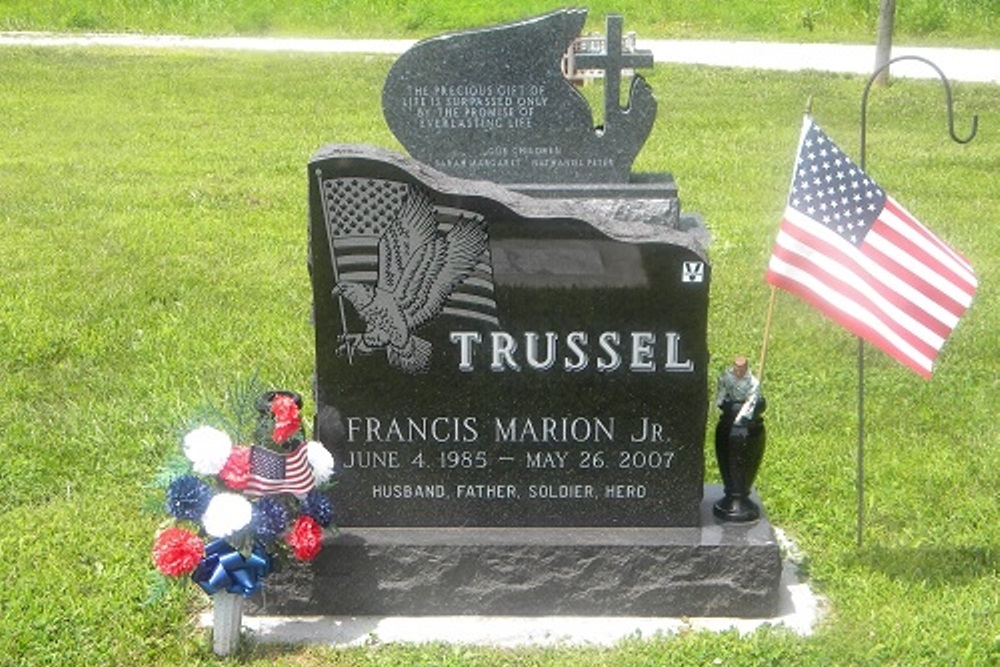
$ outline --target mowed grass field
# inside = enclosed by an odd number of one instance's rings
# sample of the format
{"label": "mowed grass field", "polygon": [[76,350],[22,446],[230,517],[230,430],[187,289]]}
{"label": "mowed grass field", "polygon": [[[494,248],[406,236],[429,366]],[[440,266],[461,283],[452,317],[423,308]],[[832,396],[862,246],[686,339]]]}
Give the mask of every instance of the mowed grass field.
{"label": "mowed grass field", "polygon": [[[398,149],[381,116],[378,97],[391,60],[384,57],[9,48],[0,50],[0,581],[0,665],[214,664],[206,634],[193,621],[208,600],[191,585],[148,603],[149,548],[161,515],[145,511],[157,467],[177,451],[179,426],[207,399],[216,400],[255,371],[266,384],[308,392],[313,355],[306,239],[306,162],[324,142],[364,142]],[[629,640],[614,648],[502,650],[461,647],[372,645],[362,649],[248,646],[236,661],[248,665],[831,665],[993,665],[1000,659],[995,487],[999,460],[993,403],[998,385],[997,212],[1000,199],[1000,87],[964,84],[955,86],[958,132],[965,134],[972,113],[980,114],[980,136],[964,147],[946,135],[941,92],[935,82],[901,81],[872,95],[867,163],[871,174],[918,217],[970,258],[981,280],[977,299],[944,348],[935,377],[927,383],[875,350],[867,351],[867,524],[864,547],[855,546],[856,340],[801,303],[779,293],[768,355],[769,449],[757,484],[771,517],[805,553],[804,576],[828,601],[829,613],[811,638],[768,627],[750,635],[695,633]],[[763,274],[786,196],[802,112],[810,95],[817,120],[848,152],[856,152],[861,77],[658,65],[648,78],[661,102],[657,124],[636,165],[638,171],[672,171],[685,209],[703,214],[712,234],[711,378],[734,353],[759,351],[768,296]],[[709,482],[717,479],[708,446]]]}
{"label": "mowed grass field", "polygon": [[[6,0],[0,4],[0,30],[47,30],[163,33],[211,35],[252,34],[311,36],[397,37],[427,36],[445,31],[516,20],[566,6],[557,0],[511,0],[501,3],[482,0],[451,2],[444,0],[120,0]],[[701,0],[595,0],[584,5],[590,10],[589,29],[603,29],[603,15],[613,11],[626,17],[626,30],[637,30],[642,37],[676,37],[774,39],[793,41],[842,41],[864,43],[873,42],[881,0],[727,0],[723,2],[705,2]],[[996,46],[1000,40],[1000,0],[903,0],[896,3],[896,36],[900,43],[981,46]]]}

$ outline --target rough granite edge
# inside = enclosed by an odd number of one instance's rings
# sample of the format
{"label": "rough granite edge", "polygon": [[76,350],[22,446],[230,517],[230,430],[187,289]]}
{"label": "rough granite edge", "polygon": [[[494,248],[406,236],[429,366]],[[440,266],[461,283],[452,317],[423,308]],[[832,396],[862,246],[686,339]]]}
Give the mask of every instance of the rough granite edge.
{"label": "rough granite edge", "polygon": [[314,169],[317,163],[330,160],[342,160],[356,163],[359,175],[366,175],[366,167],[379,163],[389,165],[410,175],[443,195],[475,200],[491,200],[519,216],[528,219],[571,219],[582,220],[613,240],[630,243],[663,243],[688,248],[706,262],[710,236],[699,216],[684,216],[683,229],[666,226],[659,222],[643,222],[635,209],[623,217],[615,217],[617,208],[598,203],[588,208],[586,199],[557,199],[537,198],[515,192],[505,186],[488,181],[463,179],[443,173],[415,159],[393,150],[362,144],[327,144],[318,149],[310,159],[310,170]]}

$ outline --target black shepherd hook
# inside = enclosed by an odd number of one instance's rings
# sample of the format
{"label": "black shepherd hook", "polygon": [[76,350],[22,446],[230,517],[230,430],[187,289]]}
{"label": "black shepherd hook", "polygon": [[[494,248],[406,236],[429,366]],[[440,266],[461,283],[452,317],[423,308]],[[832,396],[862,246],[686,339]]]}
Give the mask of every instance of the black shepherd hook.
{"label": "black shepherd hook", "polygon": [[[958,137],[954,130],[953,103],[951,88],[947,78],[939,67],[929,60],[919,56],[903,55],[892,59],[875,71],[868,80],[864,89],[861,105],[861,118],[860,167],[864,171],[866,158],[867,106],[868,97],[872,84],[880,73],[894,63],[903,60],[917,60],[930,66],[937,72],[945,90],[948,131],[954,141],[961,144],[967,143],[973,139],[976,134],[978,125],[978,115],[973,115],[971,132],[965,139]],[[862,542],[864,519],[864,441],[865,437],[864,422],[864,340],[858,336],[858,416],[857,487],[858,501],[857,546],[861,546]]]}
{"label": "black shepherd hook", "polygon": [[973,115],[971,132],[965,139],[961,138],[956,135],[954,127],[954,121],[953,98],[950,83],[941,69],[933,62],[920,56],[910,55],[903,55],[892,59],[876,70],[870,77],[865,86],[862,98],[861,111],[860,167],[864,170],[866,157],[867,111],[867,100],[873,82],[881,72],[897,62],[904,60],[916,60],[924,63],[933,68],[939,76],[945,91],[948,131],[951,138],[956,142],[962,144],[970,142],[976,135],[978,127],[978,115]]}

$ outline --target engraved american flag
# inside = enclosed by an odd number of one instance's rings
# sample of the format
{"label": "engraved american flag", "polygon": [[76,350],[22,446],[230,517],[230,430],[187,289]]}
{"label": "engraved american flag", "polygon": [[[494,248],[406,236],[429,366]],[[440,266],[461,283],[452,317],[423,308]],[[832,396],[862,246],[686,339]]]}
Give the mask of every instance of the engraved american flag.
{"label": "engraved american flag", "polygon": [[[321,179],[321,193],[331,254],[334,259],[337,281],[375,285],[378,280],[378,251],[379,241],[387,226],[399,213],[411,186],[405,183],[380,179],[356,178]],[[499,327],[491,256],[488,246],[470,275],[461,282],[447,298],[442,313],[495,327]],[[481,215],[457,208],[435,205],[435,218],[439,232],[446,233],[461,219],[483,220]]]}

